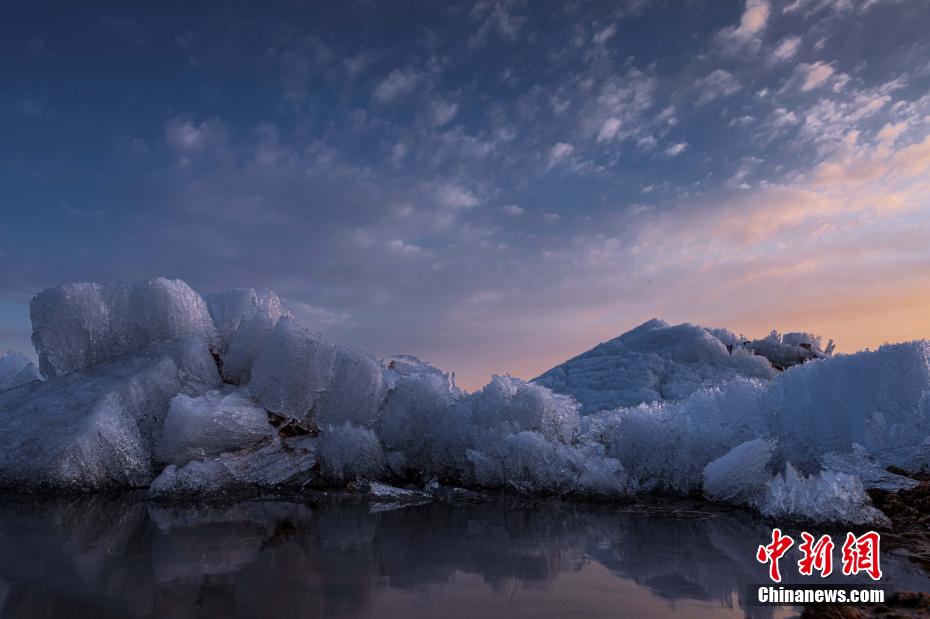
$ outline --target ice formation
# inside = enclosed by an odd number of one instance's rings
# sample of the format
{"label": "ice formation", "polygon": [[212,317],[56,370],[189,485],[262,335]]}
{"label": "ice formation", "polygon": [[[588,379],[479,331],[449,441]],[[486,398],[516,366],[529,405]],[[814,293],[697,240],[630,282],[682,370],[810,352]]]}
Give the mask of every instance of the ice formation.
{"label": "ice formation", "polygon": [[36,367],[26,356],[20,353],[12,351],[8,351],[0,356],[0,393],[18,387],[40,380],[40,376]]}
{"label": "ice formation", "polygon": [[182,281],[158,278],[142,282],[105,284],[87,283],[72,283],[44,290],[35,296],[30,305],[30,314],[33,326],[32,340],[38,354],[40,371],[47,378],[61,376],[128,353],[136,352],[154,342],[194,336],[210,343],[214,336],[214,326],[203,298]]}
{"label": "ice formation", "polygon": [[284,308],[277,294],[269,290],[256,290],[250,289],[237,289],[205,295],[209,312],[216,326],[218,337],[218,348],[222,362],[221,369],[224,381],[235,384],[246,384],[251,376],[252,367],[261,350],[264,343],[279,320],[283,317],[290,317],[290,313]]}
{"label": "ice formation", "polygon": [[383,373],[376,359],[369,354],[350,347],[330,344],[290,318],[281,318],[257,357],[247,390],[259,403],[272,412],[321,425],[336,425],[348,422],[363,426],[371,426],[375,421],[385,393],[385,386]]}
{"label": "ice formation", "polygon": [[794,332],[781,335],[776,331],[772,331],[768,337],[741,343],[744,347],[750,350],[755,354],[766,357],[774,367],[781,370],[813,360],[825,358],[831,356],[835,345],[830,341],[825,349],[821,349],[821,338],[813,334],[801,332]]}
{"label": "ice formation", "polygon": [[328,342],[299,324],[272,292],[243,289],[208,295],[206,301],[181,282],[160,279],[131,285],[71,284],[41,292],[33,302],[34,339],[46,380],[0,393],[0,488],[33,491],[148,487],[153,498],[304,487],[384,484],[507,490],[521,493],[616,498],[646,492],[703,493],[708,499],[751,507],[768,516],[876,524],[887,521],[870,503],[866,489],[907,489],[914,481],[886,470],[890,464],[915,471],[930,465],[930,341],[914,342],[836,357],[811,334],[795,333],[749,341],[728,331],[653,320],[559,366],[532,382],[496,375],[484,388],[469,394],[456,387],[454,376],[408,355],[378,360],[366,352]]}
{"label": "ice formation", "polygon": [[152,454],[155,438],[171,398],[180,393],[199,395],[220,382],[207,348],[198,349],[186,341],[175,345],[159,347],[138,356],[99,364],[89,369],[0,394],[0,486],[7,489],[71,491],[148,486],[154,475]]}
{"label": "ice formation", "polygon": [[198,397],[191,397],[181,393],[172,399],[162,428],[161,437],[156,450],[156,455],[161,462],[182,465],[194,459],[200,459],[243,448],[275,433],[275,428],[269,423],[267,411],[238,393],[215,390]]}
{"label": "ice formation", "polygon": [[582,404],[582,414],[662,400],[680,400],[702,388],[718,385],[739,375],[746,377],[773,378],[775,372],[768,360],[742,347],[734,334],[721,329],[710,330],[687,323],[673,326],[656,318],[555,367],[533,380],[555,391],[573,396]]}
{"label": "ice formation", "polygon": [[828,452],[849,452],[854,443],[861,445],[884,464],[904,465],[930,432],[930,343],[924,341],[883,346],[877,350],[833,357],[823,362],[811,363],[790,369],[778,377],[767,391],[764,403],[771,432],[782,437],[781,445],[790,459],[796,461],[813,460]]}
{"label": "ice formation", "polygon": [[274,436],[238,451],[225,452],[215,457],[192,461],[180,467],[170,463],[150,485],[149,494],[154,497],[205,496],[245,491],[299,488],[315,479],[318,462],[316,439],[308,437],[285,438]]}

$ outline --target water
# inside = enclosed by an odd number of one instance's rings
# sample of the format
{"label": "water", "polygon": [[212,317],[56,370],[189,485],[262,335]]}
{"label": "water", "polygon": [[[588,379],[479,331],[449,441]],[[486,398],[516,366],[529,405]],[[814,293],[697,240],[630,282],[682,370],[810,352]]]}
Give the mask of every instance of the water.
{"label": "water", "polygon": [[[746,514],[678,504],[621,507],[496,498],[481,504],[436,503],[404,507],[324,496],[303,502],[257,500],[210,506],[155,504],[129,498],[97,497],[78,499],[0,498],[0,607],[3,617],[388,617],[596,617],[600,616],[777,617],[793,615],[794,609],[745,606],[748,584],[765,582],[766,568],[754,560],[755,547],[768,538],[771,526]],[[885,555],[886,589],[930,590],[927,575],[905,560]]]}

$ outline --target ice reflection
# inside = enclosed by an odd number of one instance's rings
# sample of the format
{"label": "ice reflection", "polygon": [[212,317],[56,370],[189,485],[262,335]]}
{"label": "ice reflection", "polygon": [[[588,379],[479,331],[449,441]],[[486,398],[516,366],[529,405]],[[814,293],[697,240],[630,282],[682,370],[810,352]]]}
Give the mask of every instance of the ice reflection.
{"label": "ice reflection", "polygon": [[[744,605],[748,584],[764,582],[765,569],[753,559],[755,547],[769,535],[769,526],[742,513],[683,509],[681,504],[657,508],[534,502],[499,497],[482,504],[435,503],[382,512],[359,500],[319,497],[303,502],[255,500],[223,505],[160,505],[125,498],[97,497],[76,499],[32,499],[8,497],[0,501],[0,605],[3,617],[118,616],[222,617],[307,616],[500,616],[611,615],[662,616],[676,612],[694,616],[773,616],[772,610]],[[884,556],[887,589],[930,590],[928,578],[909,562]]]}

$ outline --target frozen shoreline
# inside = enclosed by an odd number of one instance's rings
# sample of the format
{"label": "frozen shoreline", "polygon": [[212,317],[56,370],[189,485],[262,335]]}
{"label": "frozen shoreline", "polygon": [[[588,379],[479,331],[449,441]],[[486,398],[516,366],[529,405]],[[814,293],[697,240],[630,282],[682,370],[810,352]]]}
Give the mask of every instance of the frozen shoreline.
{"label": "frozen shoreline", "polygon": [[358,479],[424,488],[436,483],[537,495],[615,500],[656,493],[696,496],[751,508],[769,517],[889,527],[889,518],[872,504],[868,491],[913,489],[916,481],[887,471],[889,465],[920,473],[930,460],[930,342],[885,345],[880,350],[832,357],[815,336],[796,333],[750,341],[726,331],[654,320],[569,361],[532,382],[496,375],[484,389],[468,394],[455,386],[454,376],[408,355],[379,360],[363,351],[330,343],[297,322],[273,292],[239,289],[202,297],[178,280],[159,279],[129,284],[70,284],[41,292],[32,303],[33,337],[45,382],[30,382],[0,393],[0,487],[10,491],[62,493],[147,488],[153,498],[342,487]]}

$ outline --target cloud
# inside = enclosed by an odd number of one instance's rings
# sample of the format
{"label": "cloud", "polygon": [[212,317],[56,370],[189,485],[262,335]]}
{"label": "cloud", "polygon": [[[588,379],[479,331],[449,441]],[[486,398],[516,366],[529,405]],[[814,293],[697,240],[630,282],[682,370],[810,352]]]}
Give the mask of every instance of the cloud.
{"label": "cloud", "polygon": [[425,251],[422,247],[396,239],[387,242],[387,246],[390,251],[399,254],[411,256],[418,256],[424,254]]}
{"label": "cloud", "polygon": [[491,34],[495,33],[508,40],[515,41],[519,32],[527,21],[527,17],[515,15],[515,11],[525,5],[524,0],[480,0],[472,7],[471,18],[480,21],[479,30],[468,40],[469,47],[476,48],[486,44]]}
{"label": "cloud", "polygon": [[563,163],[572,155],[574,148],[571,144],[560,142],[557,143],[550,149],[548,157],[547,169],[550,169]]}
{"label": "cloud", "polygon": [[611,25],[595,33],[592,38],[593,42],[598,45],[603,45],[613,37],[617,33],[617,28],[615,24],[611,24]]}
{"label": "cloud", "polygon": [[391,149],[391,161],[395,166],[399,166],[402,162],[408,153],[408,149],[407,145],[401,142],[398,142],[393,145]]}
{"label": "cloud", "polygon": [[653,149],[657,145],[657,141],[654,136],[650,135],[645,135],[637,140],[637,146],[642,149],[647,151]]}
{"label": "cloud", "polygon": [[[899,78],[874,87],[845,93],[835,93],[829,98],[825,97],[818,100],[804,112],[803,137],[808,141],[818,145],[842,143],[851,131],[866,129],[865,124],[870,123],[882,112],[891,108],[894,93],[904,87],[905,81]],[[916,111],[911,114],[920,115]]]}
{"label": "cloud", "polygon": [[824,10],[836,13],[856,11],[864,12],[883,0],[794,0],[783,8],[783,12],[787,14],[794,13],[802,13],[806,18],[818,12]]}
{"label": "cloud", "polygon": [[456,115],[458,111],[458,107],[457,103],[444,100],[435,100],[430,106],[430,120],[432,127],[440,127],[450,122]]}
{"label": "cloud", "polygon": [[344,59],[343,63],[350,76],[356,76],[362,72],[376,60],[371,53],[359,53]]}
{"label": "cloud", "polygon": [[105,13],[99,16],[99,25],[103,28],[118,34],[126,40],[137,46],[144,45],[147,41],[148,37],[138,26],[133,18],[116,16],[108,13]]}
{"label": "cloud", "polygon": [[776,128],[781,128],[798,124],[800,120],[793,110],[791,111],[783,107],[777,107],[772,113],[769,119],[769,123]]}
{"label": "cloud", "polygon": [[770,14],[770,6],[766,0],[747,0],[738,26],[725,28],[719,32],[718,36],[721,41],[729,45],[741,45],[749,42],[758,43],[759,36],[765,28]]}
{"label": "cloud", "polygon": [[226,140],[226,128],[222,122],[215,120],[205,121],[197,125],[191,121],[179,117],[167,121],[165,129],[165,138],[168,144],[178,151],[188,153],[202,150],[208,147],[222,145]]}
{"label": "cloud", "polygon": [[695,86],[702,92],[697,100],[697,104],[701,105],[712,101],[716,99],[733,95],[741,89],[741,85],[731,72],[721,69],[717,69],[705,76],[695,80]]}
{"label": "cloud", "polygon": [[596,78],[592,76],[589,88],[594,90],[595,95],[591,96],[590,92],[582,92],[581,119],[581,131],[585,137],[595,137],[597,141],[630,139],[636,137],[647,123],[644,119],[645,114],[654,104],[657,87],[657,80],[637,69],[631,69],[624,75],[607,74]]}
{"label": "cloud", "polygon": [[385,79],[378,84],[374,90],[373,94],[376,99],[382,102],[391,102],[411,94],[417,87],[423,78],[422,74],[411,69],[394,69]]}
{"label": "cloud", "polygon": [[[101,148],[83,149],[72,111],[87,103],[64,94],[43,100],[42,122],[12,136],[30,209],[12,209],[0,234],[6,265],[0,283],[0,301],[64,280],[126,280],[158,274],[182,277],[203,292],[242,285],[272,287],[335,340],[385,354],[409,351],[457,373],[471,389],[497,370],[527,377],[654,315],[765,333],[772,328],[818,328],[835,337],[828,321],[869,302],[869,315],[890,325],[899,300],[924,311],[923,333],[930,303],[884,293],[886,286],[930,290],[927,242],[930,105],[917,70],[922,41],[914,35],[922,8],[882,12],[881,42],[869,28],[862,2],[842,16],[781,14],[778,2],[762,20],[761,3],[734,3],[725,34],[715,37],[723,23],[688,18],[702,3],[656,3],[649,18],[668,24],[675,49],[655,51],[655,41],[624,37],[619,10],[551,14],[531,3],[478,2],[471,17],[458,6],[434,7],[411,18],[398,7],[351,11],[361,33],[392,23],[398,37],[340,37],[341,21],[325,12],[309,31],[264,14],[191,21],[178,29],[180,53],[166,55],[152,76],[117,73],[99,88],[102,115],[131,81],[136,124],[100,116]],[[171,73],[210,87],[186,89],[165,109],[164,84],[153,77]],[[835,72],[820,85],[802,93],[806,76],[794,67],[820,58]],[[107,54],[142,53],[116,35],[91,42]],[[27,142],[37,129],[62,141],[62,148],[37,152]],[[44,94],[25,82],[11,85],[10,105]],[[93,80],[92,63],[74,63],[75,79]],[[43,66],[23,52],[24,76],[40,74]],[[863,46],[844,46],[844,32],[863,32]],[[64,181],[72,195],[94,198],[59,204]],[[887,327],[861,330],[877,340],[893,336]],[[42,63],[62,51],[51,37]],[[253,96],[241,98],[240,84],[255,84]],[[92,174],[116,161],[112,175]],[[912,77],[888,81],[903,70]]]}
{"label": "cloud", "polygon": [[460,185],[453,183],[444,183],[439,186],[436,191],[436,196],[440,205],[454,209],[465,209],[474,207],[479,203],[478,199],[469,191]]}
{"label": "cloud", "polygon": [[681,154],[684,153],[688,146],[687,142],[681,142],[672,144],[665,149],[665,154],[670,157],[676,157]]}
{"label": "cloud", "polygon": [[799,65],[798,70],[802,78],[801,91],[806,92],[812,90],[825,83],[834,73],[834,69],[829,64],[819,61],[812,64],[803,64]]}
{"label": "cloud", "polygon": [[613,139],[617,133],[621,125],[620,119],[614,117],[610,117],[603,122],[599,131],[597,138],[597,142]]}
{"label": "cloud", "polygon": [[792,59],[797,53],[801,45],[801,37],[797,36],[790,36],[781,40],[777,47],[775,49],[772,54],[772,59],[777,62],[783,62]]}

